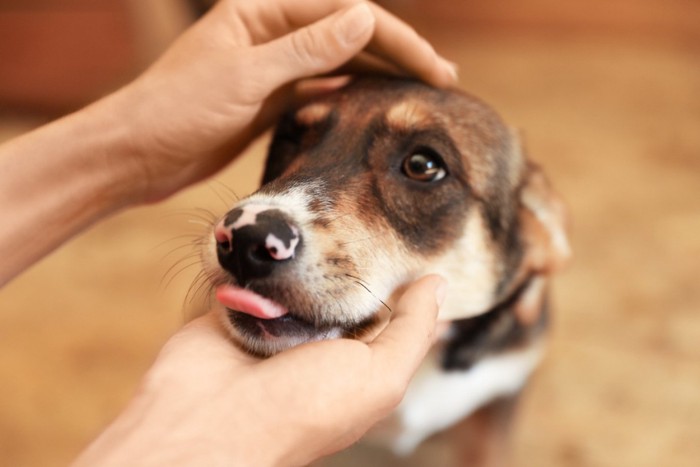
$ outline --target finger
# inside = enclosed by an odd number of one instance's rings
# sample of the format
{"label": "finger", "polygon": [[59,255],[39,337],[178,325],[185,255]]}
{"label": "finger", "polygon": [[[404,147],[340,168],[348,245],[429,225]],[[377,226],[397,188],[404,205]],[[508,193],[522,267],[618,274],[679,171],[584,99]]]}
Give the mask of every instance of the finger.
{"label": "finger", "polygon": [[344,74],[337,76],[328,76],[303,80],[296,82],[294,88],[291,102],[293,107],[298,107],[310,101],[334,92],[346,86],[352,81],[352,77]]}
{"label": "finger", "polygon": [[404,71],[392,64],[365,52],[361,52],[345,64],[329,73],[322,76],[299,80],[294,84],[291,94],[285,102],[286,106],[280,108],[298,107],[310,101],[334,92],[348,85],[356,75],[380,75],[407,76]]}
{"label": "finger", "polygon": [[437,87],[447,87],[456,83],[457,79],[457,69],[454,64],[439,56],[429,42],[418,34],[415,30],[399,19],[376,5],[372,5],[372,10],[375,15],[377,23],[374,36],[367,48],[368,51],[406,71],[410,75],[415,76]]}
{"label": "finger", "polygon": [[[271,115],[274,119],[283,109],[297,108],[313,100],[317,99],[341,89],[351,83],[355,75],[390,75],[402,77],[407,76],[405,71],[386,61],[367,53],[361,52],[350,61],[329,73],[320,76],[300,80],[287,87],[281,92],[276,93],[278,98],[268,100],[273,104]],[[262,131],[274,122],[266,120]]]}
{"label": "finger", "polygon": [[404,77],[410,76],[407,72],[393,63],[370,53],[366,52],[362,52],[331,73],[334,74],[346,74],[355,75],[359,74],[372,75],[377,74]]}
{"label": "finger", "polygon": [[300,107],[310,101],[324,96],[342,88],[352,81],[352,77],[356,75],[380,75],[407,76],[405,71],[388,62],[367,53],[360,53],[344,65],[320,76],[303,79],[283,86],[274,92],[268,100],[268,106],[259,114],[254,123],[251,139],[258,136],[270,127],[285,109]]}
{"label": "finger", "polygon": [[273,41],[256,47],[259,65],[265,72],[261,77],[267,87],[273,89],[295,80],[327,73],[339,67],[361,51],[369,41],[374,31],[375,21],[374,15],[366,3],[359,3],[342,10]]}
{"label": "finger", "polygon": [[374,355],[374,360],[379,371],[385,371],[389,367],[396,377],[403,378],[402,383],[411,377],[424,357],[433,342],[436,324],[436,320],[440,305],[444,299],[446,284],[445,280],[436,275],[430,275],[418,280],[410,285],[400,298],[394,312],[392,319],[380,335],[369,345]]}
{"label": "finger", "polygon": [[391,63],[409,75],[415,76],[435,86],[444,87],[455,84],[457,77],[455,65],[439,56],[430,44],[407,24],[375,4],[358,0],[311,0],[304,3],[304,8],[300,8],[297,0],[279,0],[278,7],[282,13],[276,28],[270,28],[280,33],[286,28],[296,28],[305,26],[346,6],[357,2],[366,3],[371,10],[376,20],[376,25],[373,36],[367,47],[367,51]]}
{"label": "finger", "polygon": [[298,94],[295,98],[294,102],[302,103],[312,98],[319,97],[344,87],[351,81],[353,76],[362,75],[368,76],[377,75],[386,75],[405,78],[409,76],[406,71],[391,63],[383,59],[366,52],[362,52],[346,63],[329,73],[317,78],[310,78],[299,81],[295,87],[294,92]]}

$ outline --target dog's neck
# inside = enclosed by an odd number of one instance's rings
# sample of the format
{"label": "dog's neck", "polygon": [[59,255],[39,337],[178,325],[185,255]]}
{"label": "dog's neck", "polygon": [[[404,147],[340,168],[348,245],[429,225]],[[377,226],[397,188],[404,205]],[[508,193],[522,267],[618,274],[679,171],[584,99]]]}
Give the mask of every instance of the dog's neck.
{"label": "dog's neck", "polygon": [[547,320],[546,302],[542,301],[539,305],[538,319],[532,323],[524,323],[518,319],[516,311],[530,291],[534,281],[539,279],[535,276],[529,276],[508,295],[482,314],[478,316],[452,321],[442,358],[442,367],[447,370],[464,370],[468,369],[489,353],[515,346],[524,345],[531,339],[543,331]]}

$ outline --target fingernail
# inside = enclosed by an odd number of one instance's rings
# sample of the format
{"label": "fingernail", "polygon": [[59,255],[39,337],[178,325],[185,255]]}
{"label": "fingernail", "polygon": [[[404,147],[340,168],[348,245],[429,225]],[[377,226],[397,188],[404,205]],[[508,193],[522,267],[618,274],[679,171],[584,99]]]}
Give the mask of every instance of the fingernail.
{"label": "fingernail", "polygon": [[447,282],[442,278],[435,289],[435,296],[437,303],[438,307],[441,307],[445,300],[447,293]]}
{"label": "fingernail", "polygon": [[458,74],[459,70],[459,66],[454,62],[441,58],[443,59],[441,59],[445,67],[452,78],[455,82],[458,81],[459,78]]}
{"label": "fingernail", "polygon": [[336,22],[337,37],[346,44],[351,44],[355,42],[366,34],[368,30],[373,29],[375,24],[375,18],[369,6],[364,3],[360,3],[350,8],[345,12],[341,16]]}

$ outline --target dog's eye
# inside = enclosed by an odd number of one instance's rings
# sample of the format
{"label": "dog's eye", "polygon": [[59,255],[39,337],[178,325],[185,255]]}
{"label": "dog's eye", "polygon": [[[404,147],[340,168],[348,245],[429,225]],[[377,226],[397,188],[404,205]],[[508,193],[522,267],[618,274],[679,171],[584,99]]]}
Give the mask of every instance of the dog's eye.
{"label": "dog's eye", "polygon": [[447,173],[445,167],[443,160],[438,156],[427,151],[421,151],[413,154],[404,159],[402,168],[405,175],[414,180],[425,182],[431,182],[440,180],[445,177]]}

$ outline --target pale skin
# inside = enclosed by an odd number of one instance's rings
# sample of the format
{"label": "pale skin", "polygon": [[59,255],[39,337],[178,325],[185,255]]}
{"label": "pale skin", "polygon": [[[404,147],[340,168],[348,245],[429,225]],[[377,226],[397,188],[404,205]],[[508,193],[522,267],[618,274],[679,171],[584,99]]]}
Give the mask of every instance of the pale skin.
{"label": "pale skin", "polygon": [[[0,231],[0,287],[78,233],[119,210],[159,200],[218,172],[274,121],[281,110],[300,98],[339,86],[339,80],[300,81],[339,71],[374,70],[415,76],[437,86],[449,86],[455,81],[455,69],[409,27],[374,4],[356,0],[272,0],[264,2],[222,0],[211,12],[187,31],[149,70],[132,83],[84,109],[0,146],[0,210],[8,221]],[[410,379],[434,338],[436,315],[446,287],[441,279],[432,275],[410,285],[396,305],[390,323],[371,344],[342,339],[304,345],[263,361],[252,358],[235,347],[211,313],[190,323],[166,344],[135,396],[120,416],[83,452],[74,465],[303,465],[351,444],[399,403]]]}

